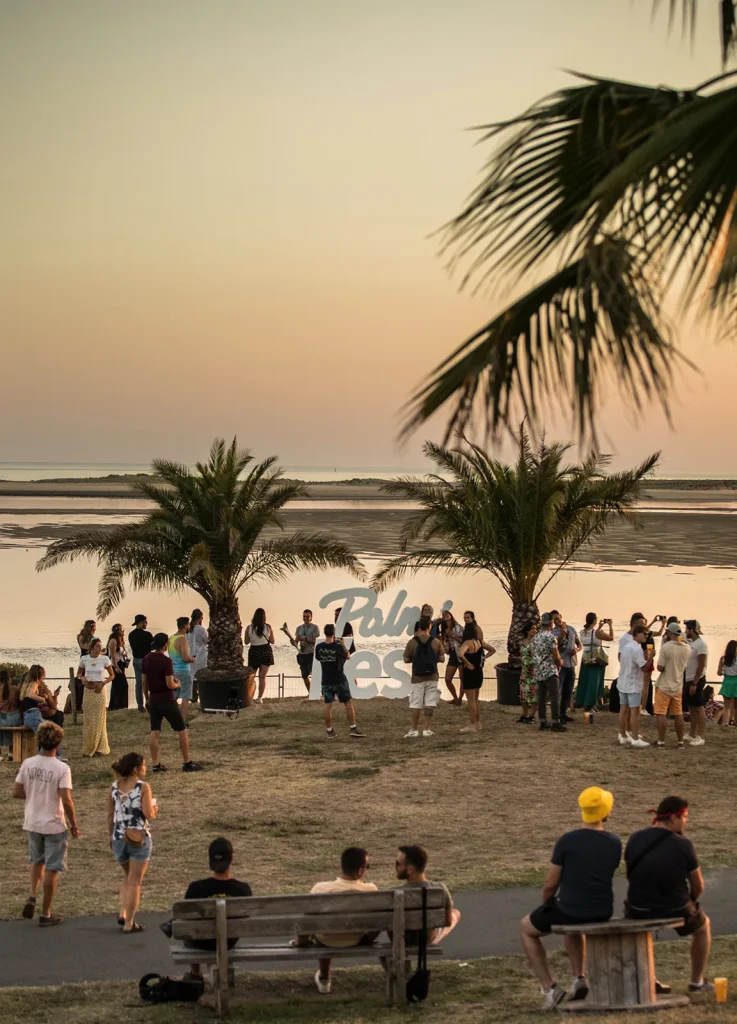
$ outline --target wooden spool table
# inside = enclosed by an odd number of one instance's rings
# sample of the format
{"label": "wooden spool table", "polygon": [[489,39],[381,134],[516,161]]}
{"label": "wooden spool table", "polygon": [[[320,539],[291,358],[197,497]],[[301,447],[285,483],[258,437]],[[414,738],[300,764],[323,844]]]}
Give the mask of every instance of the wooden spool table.
{"label": "wooden spool table", "polygon": [[674,928],[684,924],[681,918],[639,920],[631,919],[613,919],[607,922],[564,926],[553,926],[552,931],[557,934],[584,936],[586,944],[585,958],[589,992],[585,1000],[559,1003],[558,1009],[564,1012],[649,1011],[687,1005],[691,1001],[685,996],[656,996],[655,987],[656,978],[653,949],[653,932],[660,928]]}
{"label": "wooden spool table", "polygon": [[31,757],[38,753],[38,745],[35,739],[35,733],[28,726],[22,725],[21,726],[5,727],[2,731],[12,733],[12,753],[14,762],[20,763],[29,757]]}

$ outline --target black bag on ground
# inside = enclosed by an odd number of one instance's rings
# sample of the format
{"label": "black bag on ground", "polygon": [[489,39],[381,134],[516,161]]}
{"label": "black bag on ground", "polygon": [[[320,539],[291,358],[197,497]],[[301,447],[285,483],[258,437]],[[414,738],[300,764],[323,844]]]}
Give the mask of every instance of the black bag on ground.
{"label": "black bag on ground", "polygon": [[425,1000],[429,993],[430,973],[427,967],[427,891],[425,886],[422,886],[422,928],[419,939],[418,948],[418,960],[417,969],[407,981],[406,986],[406,994],[408,1002],[420,1002]]}
{"label": "black bag on ground", "polygon": [[197,1002],[204,993],[204,978],[175,979],[155,973],[144,975],[139,982],[139,994],[144,1001],[155,1003],[184,1002]]}
{"label": "black bag on ground", "polygon": [[613,713],[618,714],[620,710],[620,698],[618,688],[618,679],[614,679],[610,687],[609,696],[609,711]]}

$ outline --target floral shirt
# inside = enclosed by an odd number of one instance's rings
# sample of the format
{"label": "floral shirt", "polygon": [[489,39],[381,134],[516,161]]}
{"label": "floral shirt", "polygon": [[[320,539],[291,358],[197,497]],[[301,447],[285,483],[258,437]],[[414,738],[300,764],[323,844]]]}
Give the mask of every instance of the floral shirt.
{"label": "floral shirt", "polygon": [[533,637],[531,640],[526,642],[521,648],[521,683],[526,684],[534,681],[534,666],[531,646]]}
{"label": "floral shirt", "polygon": [[538,683],[557,674],[557,668],[553,658],[553,651],[557,649],[558,641],[551,631],[541,629],[531,641],[531,648],[534,677]]}

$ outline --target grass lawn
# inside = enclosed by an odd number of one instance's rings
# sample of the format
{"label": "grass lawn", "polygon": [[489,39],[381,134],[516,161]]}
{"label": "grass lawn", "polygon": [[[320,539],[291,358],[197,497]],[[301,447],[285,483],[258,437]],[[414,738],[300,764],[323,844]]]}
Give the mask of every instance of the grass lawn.
{"label": "grass lawn", "polygon": [[[432,964],[431,991],[428,1001],[403,1013],[387,1008],[383,996],[383,976],[379,967],[339,969],[334,972],[334,992],[328,997],[318,995],[312,982],[312,970],[295,973],[237,973],[237,986],[231,1006],[231,1020],[293,1024],[325,1022],[335,1024],[395,1024],[420,1019],[427,1024],[440,1024],[452,1017],[454,1024],[484,1024],[490,1020],[514,1023],[541,1020],[539,991],[520,956],[475,961],[462,965],[456,963]],[[198,1005],[154,1007],[139,1000],[136,982],[116,982],[46,988],[0,989],[0,1019],[37,1024],[128,1024],[185,1024],[216,1020],[212,995],[209,990]],[[667,1012],[668,1024],[737,1024],[737,992],[731,991],[727,1004],[716,1005],[711,1000]],[[675,994],[684,994],[687,984],[688,942],[682,941],[656,944],[658,976],[673,983]],[[737,956],[737,938],[728,936],[714,941],[710,969],[712,976],[730,976]],[[642,1020],[642,1015],[586,1015],[586,1021],[612,1024]],[[563,954],[552,957],[559,979],[567,981],[567,964]]]}
{"label": "grass lawn", "polygon": [[[677,750],[671,736],[668,749],[630,750],[617,746],[615,716],[603,713],[591,727],[579,720],[566,735],[541,734],[534,728],[515,724],[517,709],[483,705],[484,732],[460,736],[466,710],[443,704],[437,712],[435,738],[406,742],[407,703],[378,698],[357,703],[358,718],[366,739],[349,741],[343,711],[336,707],[337,740],[326,739],[318,705],[294,699],[246,709],[236,721],[208,715],[191,723],[192,755],[207,768],[200,774],[182,775],[174,733],[162,732],[162,758],[171,771],[148,776],[161,808],[153,827],[154,855],[144,884],[142,910],[167,909],[191,878],[207,874],[206,846],[215,835],[226,834],[235,844],[238,871],[258,894],[308,890],[315,881],[336,874],[340,850],[348,844],[363,844],[372,856],[371,878],[382,887],[392,883],[396,844],[420,841],[431,853],[431,874],[454,887],[496,887],[540,881],[556,836],[580,822],[575,799],[582,788],[595,783],[612,789],[617,797],[611,827],[623,836],[649,823],[648,810],[667,794],[680,792],[691,800],[690,834],[705,866],[736,864],[737,808],[718,784],[737,744],[737,730],[710,728],[705,748]],[[57,910],[66,915],[115,910],[119,871],[110,854],[105,817],[105,791],[112,780],[109,759],[81,759],[81,726],[68,725],[66,737],[82,839],[70,842],[69,870],[59,885]],[[17,917],[26,885],[26,840],[22,830],[23,804],[9,797],[16,766],[0,762],[0,860],[0,917]],[[110,745],[117,756],[132,749],[147,752],[147,719],[134,711],[109,714]],[[652,722],[644,721],[645,735],[653,734]]]}

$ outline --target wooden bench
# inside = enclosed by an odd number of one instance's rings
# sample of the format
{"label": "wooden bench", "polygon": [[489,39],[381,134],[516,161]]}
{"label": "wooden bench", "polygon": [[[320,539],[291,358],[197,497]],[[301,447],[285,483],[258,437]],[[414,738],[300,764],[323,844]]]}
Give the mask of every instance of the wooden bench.
{"label": "wooden bench", "polygon": [[29,757],[33,756],[38,753],[38,746],[35,740],[35,734],[32,729],[22,724],[21,726],[3,727],[1,731],[12,733],[12,751],[13,761],[20,763]]}
{"label": "wooden bench", "polygon": [[[184,900],[174,904],[172,917],[173,939],[170,951],[175,963],[212,965],[211,978],[215,992],[218,1015],[227,1016],[229,1000],[229,966],[237,964],[279,960],[287,968],[301,960],[331,959],[348,961],[377,956],[386,972],[387,999],[390,1005],[405,1006],[408,958],[417,951],[405,943],[405,931],[418,931],[422,926],[422,896],[420,887],[385,891],[216,899]],[[391,932],[391,939],[368,945],[345,947],[329,947],[313,944],[298,946],[290,945],[290,940],[305,936],[350,933]],[[443,927],[446,922],[443,889],[429,887],[427,891],[427,924],[429,929]],[[216,940],[216,950],[212,952],[189,948],[181,940]],[[227,939],[249,940],[249,944],[227,949]],[[428,955],[443,955],[439,946],[428,946]]]}
{"label": "wooden bench", "polygon": [[653,945],[653,932],[660,928],[674,928],[683,925],[683,920],[671,918],[638,920],[623,918],[601,923],[574,925],[556,925],[551,928],[555,934],[584,936],[586,944],[585,957],[589,994],[585,1000],[560,1003],[558,1009],[565,1012],[648,1011],[686,1005],[691,1001],[685,996],[656,996]]}

